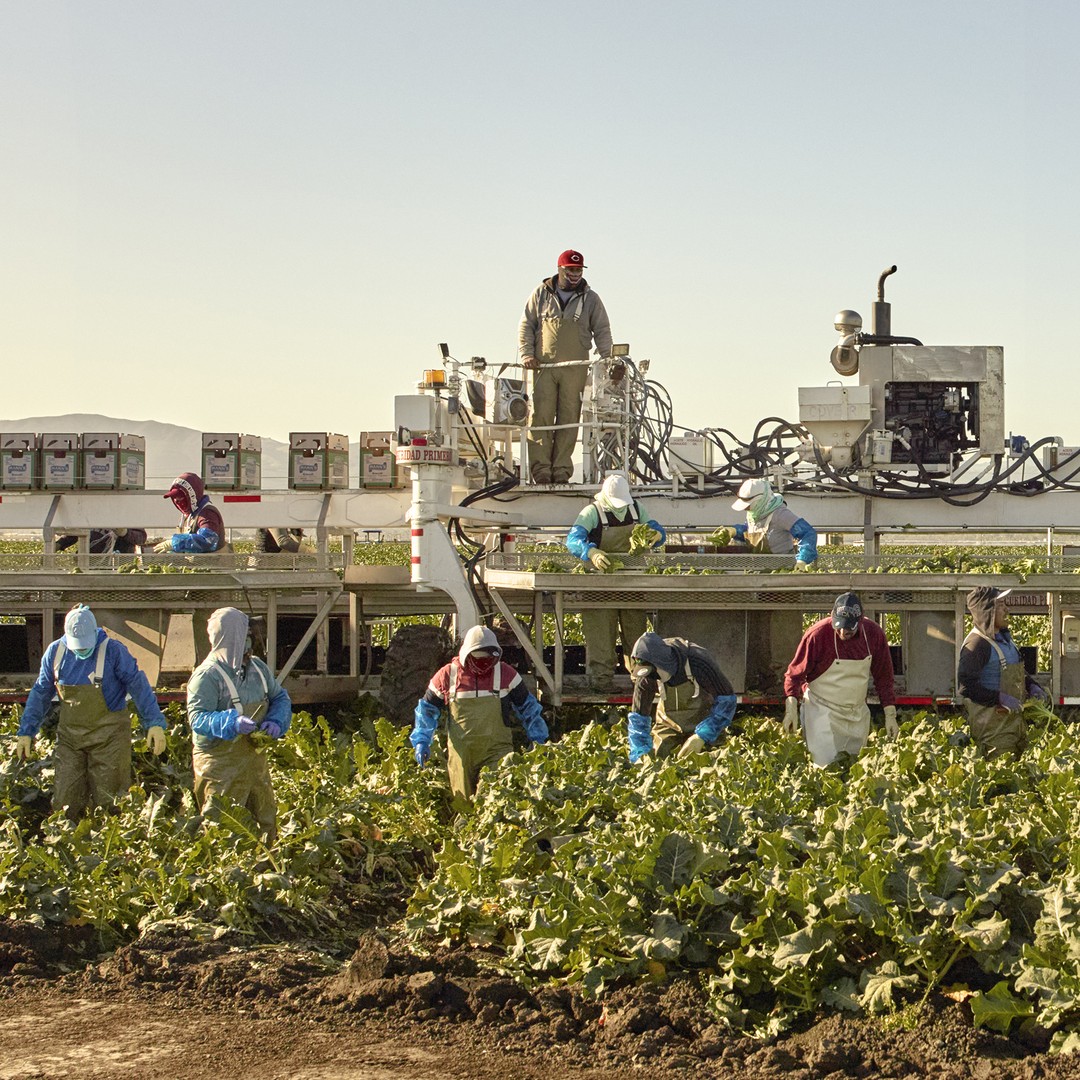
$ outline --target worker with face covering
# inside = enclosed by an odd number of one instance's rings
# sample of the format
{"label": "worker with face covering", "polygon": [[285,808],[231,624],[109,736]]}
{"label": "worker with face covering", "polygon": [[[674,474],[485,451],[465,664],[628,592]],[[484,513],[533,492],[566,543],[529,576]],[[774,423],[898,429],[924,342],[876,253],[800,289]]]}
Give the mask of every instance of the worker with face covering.
{"label": "worker with face covering", "polygon": [[196,474],[188,472],[177,477],[164,497],[172,500],[182,517],[178,532],[170,538],[157,544],[153,550],[160,553],[206,554],[222,550],[226,547],[225,531],[221,514],[205,493],[202,479]]}
{"label": "worker with face covering", "polygon": [[79,604],[66,615],[64,636],[51,643],[45,651],[38,678],[29,692],[18,731],[16,756],[26,761],[32,754],[32,744],[56,693],[62,699],[54,753],[55,777],[53,807],[64,806],[73,820],[90,805],[105,806],[131,786],[131,722],[125,699],[130,696],[137,710],[151,752],[159,756],[165,749],[166,722],[147,679],[122,642],[110,638],[98,626],[92,610]]}
{"label": "worker with face covering", "polygon": [[792,735],[799,731],[800,717],[808,749],[816,766],[828,766],[842,751],[856,756],[863,748],[869,735],[870,711],[865,698],[871,676],[884,712],[885,730],[890,739],[898,735],[893,665],[885,633],[876,622],[863,616],[860,598],[851,591],[836,598],[831,615],[815,623],[804,634],[783,678],[786,697],[784,731]]}
{"label": "worker with face covering", "polygon": [[410,739],[418,766],[423,766],[429,758],[432,740],[443,711],[448,710],[448,771],[453,794],[470,800],[475,793],[481,769],[485,766],[494,767],[514,749],[509,725],[511,709],[522,724],[529,739],[536,744],[546,744],[549,735],[539,702],[527,689],[515,669],[501,660],[502,650],[492,629],[479,625],[467,631],[457,656],[434,674],[423,697],[417,703]]}
{"label": "worker with face covering", "polygon": [[274,740],[282,738],[290,727],[292,711],[290,697],[273,676],[263,660],[250,655],[249,620],[246,614],[232,607],[214,610],[207,624],[211,652],[192,674],[187,691],[187,711],[193,734],[193,760],[195,797],[204,815],[212,811],[211,801],[221,795],[245,807],[251,812],[270,843],[276,837],[276,804],[266,757],[251,736],[258,732]]}
{"label": "worker with face covering", "polygon": [[740,488],[732,509],[746,511],[746,523],[735,526],[734,530],[724,529],[720,531],[723,546],[729,543],[746,546],[751,552],[769,554],[791,554],[797,547],[796,570],[804,570],[817,559],[817,533],[804,519],[797,516],[788,508],[781,495],[775,493],[768,479],[759,478],[745,481]]}
{"label": "worker with face covering", "polygon": [[967,597],[967,606],[973,621],[973,628],[962,643],[957,678],[959,694],[963,697],[972,738],[983,755],[992,758],[1004,753],[1020,754],[1027,745],[1027,730],[1022,711],[1023,700],[1028,696],[1048,702],[1050,695],[1028,674],[1008,628],[1009,613],[1004,599],[1011,590],[983,586],[971,590]]}
{"label": "worker with face covering", "polygon": [[737,702],[732,686],[708,651],[684,638],[665,638],[648,631],[637,639],[632,650],[633,702],[628,717],[628,732],[632,764],[651,752],[661,758],[676,752],[679,759],[703,751],[714,744],[731,723]]}
{"label": "worker with face covering", "polygon": [[[639,502],[632,496],[628,479],[623,473],[611,473],[604,480],[593,501],[582,510],[568,533],[565,544],[570,552],[598,571],[607,572],[611,569],[611,554],[629,552],[634,527],[645,522],[652,531],[652,548],[661,547],[667,539],[663,527],[655,521],[647,518]],[[629,608],[605,608],[582,611],[583,633],[586,642],[587,670],[590,689],[610,691],[616,660],[616,644],[621,632],[624,662],[633,644],[647,630],[644,610]]]}

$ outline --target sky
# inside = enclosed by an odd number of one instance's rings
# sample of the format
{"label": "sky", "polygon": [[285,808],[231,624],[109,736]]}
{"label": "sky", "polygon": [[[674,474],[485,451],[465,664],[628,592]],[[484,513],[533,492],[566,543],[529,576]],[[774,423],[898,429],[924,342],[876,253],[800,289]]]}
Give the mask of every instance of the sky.
{"label": "sky", "polygon": [[505,0],[369,2],[0,0],[0,371],[0,418],[88,412],[284,439],[291,430],[349,434],[394,427],[394,395],[410,393],[445,341],[455,357],[514,362],[523,302],[568,246],[584,252],[589,282],[607,305],[614,335],[671,395],[677,425],[749,432],[765,416],[798,420],[798,389],[838,379],[829,362],[835,312],[854,307],[869,325],[878,276],[888,266],[893,333],[935,344],[1004,346],[1006,430],[1080,445],[1074,391],[1079,346],[1071,321],[1080,290],[1076,57],[1080,9],[1062,0],[910,0],[903,4],[828,1],[602,0],[556,6]]}

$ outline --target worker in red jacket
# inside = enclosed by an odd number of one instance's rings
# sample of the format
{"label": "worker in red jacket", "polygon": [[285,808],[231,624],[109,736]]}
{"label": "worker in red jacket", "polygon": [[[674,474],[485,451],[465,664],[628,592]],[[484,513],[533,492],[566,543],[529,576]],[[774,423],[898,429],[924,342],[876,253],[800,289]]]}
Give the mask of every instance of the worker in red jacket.
{"label": "worker in red jacket", "polygon": [[873,679],[880,703],[884,706],[886,733],[891,737],[898,735],[893,667],[885,633],[876,622],[864,617],[859,596],[850,592],[837,597],[831,615],[817,622],[805,632],[783,679],[786,698],[784,731],[795,735],[801,723],[807,746],[816,766],[829,765],[842,751],[856,756],[863,749],[869,733],[870,713],[866,700],[869,678]]}

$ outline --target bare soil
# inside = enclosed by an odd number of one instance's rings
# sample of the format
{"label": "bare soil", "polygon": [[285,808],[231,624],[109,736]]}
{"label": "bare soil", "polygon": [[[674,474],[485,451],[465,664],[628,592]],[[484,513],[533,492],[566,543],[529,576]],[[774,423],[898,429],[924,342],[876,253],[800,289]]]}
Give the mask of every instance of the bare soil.
{"label": "bare soil", "polygon": [[151,934],[106,956],[94,956],[94,939],[87,930],[52,931],[17,922],[0,922],[0,1080],[156,1080],[246,1080],[430,1080],[545,1080],[550,1077],[613,1080],[617,1077],[738,1077],[744,1080],[868,1077],[1080,1078],[1080,1059],[1046,1055],[1049,1033],[1031,1027],[1012,1039],[974,1028],[966,1006],[943,997],[884,1021],[831,1016],[769,1044],[729,1035],[712,1024],[700,991],[688,980],[613,992],[602,1005],[560,987],[527,990],[480,967],[475,951],[445,951],[422,960],[393,948],[378,932],[365,935],[345,967],[296,945],[242,949],[224,941],[202,943],[180,934]]}

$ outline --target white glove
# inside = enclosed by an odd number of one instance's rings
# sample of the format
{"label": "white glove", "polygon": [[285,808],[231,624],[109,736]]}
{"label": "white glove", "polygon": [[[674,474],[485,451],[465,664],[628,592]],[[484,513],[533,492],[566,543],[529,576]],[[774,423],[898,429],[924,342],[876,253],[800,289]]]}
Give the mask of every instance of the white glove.
{"label": "white glove", "polygon": [[895,705],[889,705],[884,707],[884,721],[886,734],[891,739],[897,738],[899,731]]}
{"label": "white glove", "polygon": [[159,756],[166,750],[166,741],[164,729],[158,724],[147,729],[146,733],[147,747],[154,756]]}
{"label": "white glove", "polygon": [[807,571],[809,564],[801,560],[796,560],[795,565],[795,571]]}
{"label": "white glove", "polygon": [[160,542],[153,547],[153,551],[156,553],[163,553],[172,552],[172,545],[171,538]]}
{"label": "white glove", "polygon": [[690,755],[704,752],[707,748],[706,743],[696,734],[692,734],[682,745],[679,749],[676,755],[676,759],[682,759],[690,756]]}
{"label": "white glove", "polygon": [[32,736],[26,735],[18,736],[15,751],[15,759],[23,761],[29,761],[32,755],[32,744],[33,740]]}
{"label": "white glove", "polygon": [[587,557],[594,568],[602,572],[608,572],[611,567],[611,561],[608,555],[597,547],[593,547],[588,550]]}
{"label": "white glove", "polygon": [[800,729],[799,706],[798,698],[792,697],[787,697],[785,704],[785,714],[783,722],[783,729],[785,733],[793,735],[798,733]]}

